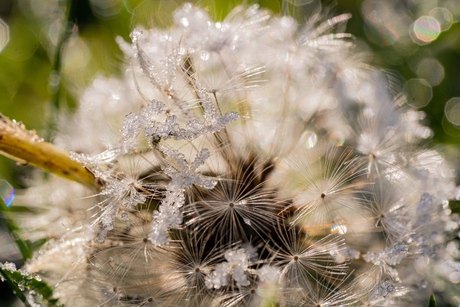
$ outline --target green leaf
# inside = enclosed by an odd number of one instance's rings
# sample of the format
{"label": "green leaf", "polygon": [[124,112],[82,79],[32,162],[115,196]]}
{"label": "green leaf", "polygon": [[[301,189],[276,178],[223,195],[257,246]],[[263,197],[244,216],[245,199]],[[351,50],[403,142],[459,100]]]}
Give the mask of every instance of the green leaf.
{"label": "green leaf", "polygon": [[12,218],[9,218],[8,213],[11,211],[0,197],[0,211],[3,211],[4,220],[7,228],[9,230],[10,234],[16,243],[22,255],[24,261],[32,257],[32,243],[28,240],[22,240],[18,233],[20,230],[19,226],[16,224]]}
{"label": "green leaf", "polygon": [[6,271],[6,273],[16,284],[21,285],[22,285],[28,289],[34,291],[38,294],[40,294],[43,298],[48,300],[52,295],[53,294],[53,290],[49,285],[44,282],[39,280],[32,276],[26,276],[22,275],[21,272],[17,271],[14,272]]}
{"label": "green leaf", "polygon": [[428,303],[428,307],[436,307],[436,303],[434,295],[431,295],[431,296]]}
{"label": "green leaf", "polygon": [[[0,274],[14,292],[19,299],[23,302],[26,307],[30,307],[26,297],[22,290],[21,291],[22,286],[42,296],[47,301],[49,306],[56,306],[57,302],[57,299],[52,299],[53,289],[46,283],[37,279],[32,276],[23,276],[20,271],[11,272],[0,268]],[[8,214],[10,210],[0,197],[0,209],[3,213],[5,223],[10,232],[10,234],[15,241],[23,257],[24,261],[32,257],[32,253],[34,249],[38,249],[40,247],[48,240],[46,238],[32,243],[30,240],[22,240],[19,235],[20,228]]]}
{"label": "green leaf", "polygon": [[10,276],[9,272],[0,268],[0,274],[2,277],[8,284],[17,297],[23,302],[26,307],[31,307],[31,306],[27,300],[26,296],[25,295],[20,289],[16,283],[14,282]]}
{"label": "green leaf", "polygon": [[47,301],[49,306],[55,306],[58,300],[52,298],[53,293],[53,289],[46,283],[38,279],[32,275],[23,274],[19,271],[12,271],[4,269],[0,269],[1,270],[1,274],[19,298],[28,306],[28,302],[24,301],[25,297],[24,293],[22,291],[26,289],[32,291],[36,294],[40,295],[43,299]]}

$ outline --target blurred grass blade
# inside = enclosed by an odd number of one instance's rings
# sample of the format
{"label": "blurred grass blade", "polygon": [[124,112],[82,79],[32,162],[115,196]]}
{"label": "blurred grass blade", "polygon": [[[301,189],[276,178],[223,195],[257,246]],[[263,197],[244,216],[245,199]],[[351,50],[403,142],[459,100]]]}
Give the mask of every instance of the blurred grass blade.
{"label": "blurred grass blade", "polygon": [[33,276],[29,274],[25,274],[19,270],[10,270],[0,267],[0,272],[2,276],[8,283],[12,289],[16,294],[20,300],[24,302],[26,306],[29,306],[29,302],[28,302],[26,297],[22,291],[26,289],[33,292],[35,295],[39,295],[47,302],[49,306],[55,306],[58,300],[53,298],[52,297],[53,293],[53,289],[49,285]]}
{"label": "blurred grass blade", "polygon": [[72,34],[77,6],[78,1],[67,0],[66,7],[66,12],[67,16],[65,21],[63,33],[60,34],[59,40],[57,44],[56,49],[55,55],[53,63],[53,72],[56,73],[59,79],[58,85],[58,89],[54,96],[54,104],[57,110],[60,108],[59,100],[60,96],[61,84],[62,55],[63,49],[64,51],[64,46]]}
{"label": "blurred grass blade", "polygon": [[23,302],[26,307],[31,307],[31,306],[27,300],[26,296],[25,295],[20,289],[18,285],[12,280],[8,271],[1,268],[0,269],[0,274],[1,276],[8,284],[17,297]]}
{"label": "blurred grass blade", "polygon": [[8,214],[10,210],[9,209],[0,197],[0,209],[3,213],[4,220],[7,228],[11,236],[14,240],[18,247],[21,253],[22,257],[24,261],[32,257],[32,243],[27,240],[21,240],[21,239],[18,233],[20,229],[15,222]]}
{"label": "blurred grass blade", "polygon": [[436,307],[436,303],[434,295],[431,295],[428,303],[428,307]]}
{"label": "blurred grass blade", "polygon": [[42,141],[33,130],[27,130],[23,124],[12,121],[8,118],[0,114],[0,153],[21,163],[29,164],[60,176],[80,183],[93,188],[97,185],[94,176],[78,162],[71,160],[68,153],[47,142]]}
{"label": "blurred grass blade", "polygon": [[[57,302],[57,299],[52,299],[53,289],[46,283],[31,276],[23,276],[19,271],[11,272],[0,267],[0,274],[19,298],[27,307],[30,306],[25,295],[21,290],[18,285],[22,285],[28,289],[33,291],[41,296],[49,302],[49,306],[55,306]],[[18,234],[19,228],[14,221],[14,220],[7,215],[10,211],[2,199],[0,197],[0,209],[3,213],[6,225],[12,237],[15,241],[22,255],[24,261],[32,257],[33,249],[37,249],[47,241],[45,240],[40,240],[33,243],[28,240],[22,240]]]}
{"label": "blurred grass blade", "polygon": [[54,306],[57,300],[55,299],[51,299],[53,293],[53,289],[49,285],[42,281],[37,279],[32,276],[26,276],[22,275],[19,271],[11,272],[3,269],[2,275],[6,275],[12,281],[17,285],[21,285],[29,290],[33,291],[41,296],[48,301],[50,306]]}

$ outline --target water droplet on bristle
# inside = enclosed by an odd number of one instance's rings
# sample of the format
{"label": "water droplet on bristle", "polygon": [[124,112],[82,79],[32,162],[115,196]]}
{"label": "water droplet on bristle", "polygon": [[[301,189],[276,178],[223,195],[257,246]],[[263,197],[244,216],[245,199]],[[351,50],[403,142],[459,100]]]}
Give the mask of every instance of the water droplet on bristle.
{"label": "water droplet on bristle", "polygon": [[317,134],[311,131],[306,131],[302,134],[301,139],[301,144],[302,144],[307,148],[312,148],[316,145],[317,141]]}

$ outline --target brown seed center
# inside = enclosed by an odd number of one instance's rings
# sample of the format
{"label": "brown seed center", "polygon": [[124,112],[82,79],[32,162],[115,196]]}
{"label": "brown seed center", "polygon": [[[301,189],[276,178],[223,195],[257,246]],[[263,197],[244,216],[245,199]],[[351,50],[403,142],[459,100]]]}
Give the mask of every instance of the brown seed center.
{"label": "brown seed center", "polygon": [[323,198],[324,199],[326,195],[325,193],[321,193],[321,198]]}
{"label": "brown seed center", "polygon": [[231,208],[235,207],[234,206],[234,203],[231,202],[231,204],[230,202],[228,206]]}

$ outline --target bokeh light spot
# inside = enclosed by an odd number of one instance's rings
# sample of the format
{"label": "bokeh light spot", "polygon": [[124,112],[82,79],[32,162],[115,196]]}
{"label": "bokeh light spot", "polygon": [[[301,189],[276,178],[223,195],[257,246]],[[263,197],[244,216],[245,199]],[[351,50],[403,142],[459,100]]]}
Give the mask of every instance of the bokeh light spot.
{"label": "bokeh light spot", "polygon": [[460,272],[454,272],[450,274],[450,281],[453,283],[460,283]]}
{"label": "bokeh light spot", "polygon": [[436,86],[440,84],[444,78],[445,74],[444,72],[444,68],[438,60],[432,58],[428,58],[421,61],[417,67],[417,73],[418,77],[423,79],[427,81],[431,86]]}
{"label": "bokeh light spot", "polygon": [[432,98],[432,89],[430,85],[425,80],[421,79],[411,79],[405,83],[403,91],[407,98],[407,102],[412,106],[418,108],[426,106]]}
{"label": "bokeh light spot", "polygon": [[77,36],[74,36],[69,39],[63,53],[63,71],[68,73],[70,72],[74,72],[79,70],[84,69],[89,62],[91,58],[91,53],[89,48],[83,39]]}
{"label": "bokeh light spot", "polygon": [[345,135],[340,131],[335,131],[330,135],[330,139],[334,145],[335,144],[337,146],[341,146],[344,144],[345,140]]}
{"label": "bokeh light spot", "polygon": [[300,142],[307,148],[312,148],[316,145],[317,141],[317,134],[311,131],[306,131],[302,134]]}
{"label": "bokeh light spot", "polygon": [[301,6],[312,3],[313,0],[286,0],[286,2],[290,3],[295,6]]}
{"label": "bokeh light spot", "polygon": [[120,12],[123,6],[123,5],[122,1],[118,0],[90,0],[90,3],[93,11],[98,17],[107,19],[112,17]]}
{"label": "bokeh light spot", "polygon": [[445,31],[449,29],[452,25],[453,21],[453,16],[451,12],[447,9],[443,7],[437,7],[430,11],[429,16],[433,17],[434,18],[439,22],[441,29],[441,31]]}
{"label": "bokeh light spot", "polygon": [[458,126],[452,124],[447,118],[447,116],[443,116],[442,122],[442,126],[445,133],[450,136],[455,137],[455,138],[460,137],[460,131],[458,128]]}
{"label": "bokeh light spot", "polygon": [[9,207],[14,199],[15,195],[15,191],[14,187],[9,184],[9,182],[3,179],[0,179],[0,197],[6,205],[8,207]]}
{"label": "bokeh light spot", "polygon": [[450,122],[454,125],[460,125],[460,97],[456,97],[452,98],[446,103],[445,108],[445,114],[449,122]]}
{"label": "bokeh light spot", "polygon": [[9,28],[7,24],[1,19],[0,20],[0,52],[3,50],[8,43],[10,39],[9,35]]}
{"label": "bokeh light spot", "polygon": [[431,42],[435,40],[439,35],[441,31],[441,27],[439,22],[433,17],[429,16],[422,16],[415,21],[412,28],[413,33],[412,38],[415,43],[420,44],[426,44]]}

